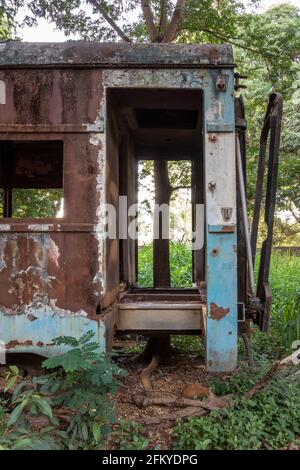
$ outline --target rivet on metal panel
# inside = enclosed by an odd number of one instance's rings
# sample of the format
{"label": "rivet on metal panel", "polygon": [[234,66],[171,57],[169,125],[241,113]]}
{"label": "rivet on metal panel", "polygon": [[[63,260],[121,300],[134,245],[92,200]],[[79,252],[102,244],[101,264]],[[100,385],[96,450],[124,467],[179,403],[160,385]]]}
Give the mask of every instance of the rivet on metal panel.
{"label": "rivet on metal panel", "polygon": [[208,187],[210,191],[215,191],[216,187],[216,183],[215,181],[211,181],[208,183]]}

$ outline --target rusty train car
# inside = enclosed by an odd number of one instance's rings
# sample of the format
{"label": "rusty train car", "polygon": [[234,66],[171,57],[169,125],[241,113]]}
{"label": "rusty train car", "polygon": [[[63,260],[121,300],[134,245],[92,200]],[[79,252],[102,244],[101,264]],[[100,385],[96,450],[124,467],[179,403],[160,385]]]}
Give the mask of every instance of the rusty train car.
{"label": "rusty train car", "polygon": [[[262,132],[256,205],[251,240],[247,225],[245,190],[245,119],[242,99],[235,98],[234,91],[241,86],[235,70],[231,46],[225,45],[137,45],[70,42],[57,44],[8,42],[0,45],[0,183],[3,212],[0,223],[0,339],[6,351],[34,353],[47,357],[61,350],[51,342],[54,337],[65,335],[78,337],[88,330],[94,331],[101,351],[110,350],[115,332],[138,332],[142,334],[183,333],[205,335],[207,369],[214,371],[230,371],[236,367],[238,330],[246,332],[251,320],[266,331],[270,301],[268,274],[272,237],[282,99],[279,95],[271,94]],[[204,245],[193,252],[193,286],[189,289],[145,289],[137,286],[137,242],[126,237],[105,238],[105,203],[119,208],[120,196],[127,196],[128,206],[137,202],[137,161],[156,158],[192,161],[192,203],[205,205]],[[14,190],[39,188],[63,190],[64,212],[62,217],[42,218],[16,217],[13,210]],[[268,139],[270,144],[265,221],[268,226],[268,235],[263,246],[258,286],[254,286],[253,269]],[[166,110],[172,111],[176,122],[168,120]]]}

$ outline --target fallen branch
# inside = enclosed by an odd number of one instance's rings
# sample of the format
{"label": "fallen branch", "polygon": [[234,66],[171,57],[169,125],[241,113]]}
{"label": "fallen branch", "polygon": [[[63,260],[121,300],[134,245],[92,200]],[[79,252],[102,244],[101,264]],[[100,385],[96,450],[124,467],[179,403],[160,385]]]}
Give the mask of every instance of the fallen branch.
{"label": "fallen branch", "polygon": [[197,400],[180,397],[148,397],[141,395],[136,395],[131,397],[131,402],[140,408],[143,408],[149,406],[165,406],[188,407],[192,407],[204,409],[209,411],[213,409],[219,408],[228,405],[229,400],[233,395],[226,395],[221,397],[217,396],[210,392],[209,398],[206,400]]}
{"label": "fallen branch", "polygon": [[280,361],[275,362],[265,375],[261,378],[261,380],[250,389],[243,397],[249,399],[256,395],[259,391],[263,390],[267,386],[274,376],[282,366],[288,365],[292,363],[297,359],[300,354],[300,350],[298,348],[298,350],[294,352],[285,358]]}
{"label": "fallen branch", "polygon": [[[147,425],[159,425],[170,422],[174,422],[178,419],[186,419],[190,417],[201,416],[205,416],[212,410],[229,407],[230,405],[230,400],[234,395],[217,396],[210,392],[208,399],[202,401],[200,400],[194,400],[181,397],[146,397],[142,395],[133,396],[131,401],[141,408],[151,405],[185,407],[170,414],[160,416],[146,417],[142,422]],[[300,350],[298,350],[287,357],[280,361],[275,362],[265,375],[261,379],[258,383],[253,386],[249,391],[245,393],[243,397],[247,399],[250,399],[262,390],[266,388],[269,383],[281,367],[292,363],[300,356]]]}
{"label": "fallen branch", "polygon": [[162,405],[171,404],[179,406],[184,406],[186,407],[170,414],[162,416],[147,417],[143,421],[144,424],[151,425],[159,424],[167,422],[175,421],[178,419],[186,419],[190,417],[201,416],[207,415],[211,410],[222,408],[229,406],[229,402],[232,395],[226,395],[222,397],[219,397],[210,392],[210,397],[206,400],[201,401],[183,398],[171,398],[167,399],[157,398],[145,398],[142,403],[146,405]]}
{"label": "fallen branch", "polygon": [[280,363],[276,362],[262,378],[259,382],[252,387],[249,391],[244,394],[244,398],[249,399],[256,395],[256,394],[267,386],[280,367]]}
{"label": "fallen branch", "polygon": [[209,413],[209,411],[202,408],[188,407],[178,411],[175,413],[170,414],[162,416],[157,416],[146,418],[143,420],[143,424],[150,425],[160,424],[163,422],[168,422],[175,421],[178,419],[186,419],[190,417],[197,416],[203,416]]}

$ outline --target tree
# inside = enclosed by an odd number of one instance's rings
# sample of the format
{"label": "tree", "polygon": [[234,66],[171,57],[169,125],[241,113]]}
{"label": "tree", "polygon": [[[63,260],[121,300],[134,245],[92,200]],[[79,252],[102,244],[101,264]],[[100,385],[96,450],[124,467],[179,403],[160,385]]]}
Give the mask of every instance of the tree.
{"label": "tree", "polygon": [[0,42],[5,41],[13,38],[12,33],[13,27],[12,29],[12,24],[8,19],[7,15],[5,13],[1,7],[0,10]]}
{"label": "tree", "polygon": [[[300,193],[299,189],[300,177],[300,104],[300,10],[296,7],[289,4],[283,4],[271,8],[259,15],[245,15],[240,18],[237,35],[249,38],[249,46],[259,53],[235,47],[235,59],[239,67],[240,73],[248,76],[247,89],[243,92],[245,100],[248,120],[247,172],[248,176],[248,194],[249,206],[251,215],[255,194],[255,184],[256,180],[259,130],[262,125],[267,96],[270,92],[275,91],[282,93],[284,100],[284,107],[277,198],[276,203],[277,215],[275,223],[274,243],[289,243],[295,241],[295,235],[300,233]],[[284,222],[284,218],[288,218],[290,222]],[[261,236],[264,233],[262,227]]]}
{"label": "tree", "polygon": [[141,41],[160,42],[171,42],[181,37],[182,41],[185,36],[190,40],[190,35],[200,33],[222,35],[234,35],[236,19],[239,15],[245,12],[245,6],[250,7],[258,4],[260,0],[250,0],[246,2],[237,0],[86,0],[1,0],[0,4],[10,19],[14,19],[18,12],[27,11],[19,24],[35,25],[37,18],[45,18],[54,23],[59,29],[64,30],[67,35],[77,33],[80,38],[88,40],[114,41],[119,40],[127,42]]}

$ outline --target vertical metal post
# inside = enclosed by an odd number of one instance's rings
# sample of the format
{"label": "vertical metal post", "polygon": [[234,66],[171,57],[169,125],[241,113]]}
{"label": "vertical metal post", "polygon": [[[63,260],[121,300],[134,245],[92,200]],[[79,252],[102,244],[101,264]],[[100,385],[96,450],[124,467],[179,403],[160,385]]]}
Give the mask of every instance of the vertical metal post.
{"label": "vertical metal post", "polygon": [[209,86],[205,91],[205,198],[206,214],[206,270],[207,304],[206,355],[206,365],[208,370],[214,372],[228,372],[235,369],[237,362],[237,273],[236,218],[236,176],[235,153],[235,136],[233,82],[233,70],[222,70],[223,81],[228,85],[220,91],[216,85],[216,71],[211,69],[210,74]]}
{"label": "vertical metal post", "polygon": [[237,169],[239,182],[242,211],[244,230],[246,244],[248,263],[249,278],[251,291],[251,295],[255,296],[255,290],[254,269],[253,265],[251,245],[250,238],[250,233],[248,219],[247,211],[246,192],[244,182],[240,145],[238,136],[236,136],[236,147]]}

